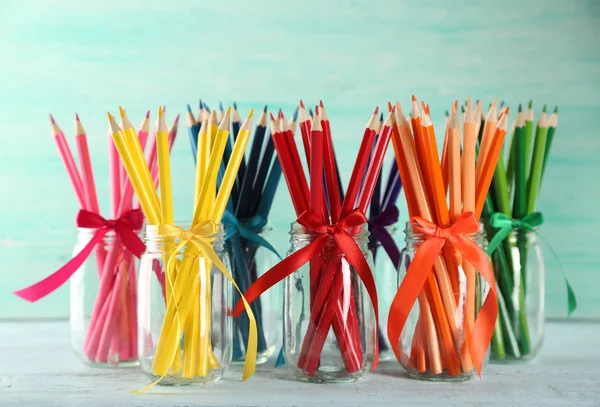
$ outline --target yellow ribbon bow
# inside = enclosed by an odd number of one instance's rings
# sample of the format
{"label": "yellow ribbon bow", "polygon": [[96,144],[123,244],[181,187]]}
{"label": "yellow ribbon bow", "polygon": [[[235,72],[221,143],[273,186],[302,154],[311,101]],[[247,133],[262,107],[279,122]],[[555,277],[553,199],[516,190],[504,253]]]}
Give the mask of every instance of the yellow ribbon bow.
{"label": "yellow ribbon bow", "polygon": [[[158,343],[157,354],[162,343],[162,348],[166,350],[162,366],[171,366],[177,354],[182,333],[182,327],[178,305],[181,301],[186,291],[186,276],[180,278],[181,274],[178,272],[175,282],[171,281],[172,274],[167,271],[174,267],[178,252],[185,247],[184,258],[191,258],[193,262],[203,256],[209,259],[223,274],[231,283],[239,293],[249,320],[249,334],[242,380],[244,381],[254,374],[256,365],[257,349],[257,332],[256,321],[252,311],[243,294],[228,271],[215,252],[212,246],[213,236],[218,231],[218,227],[213,221],[205,221],[197,224],[188,231],[176,226],[165,224],[158,225],[158,234],[167,238],[179,239],[177,246],[170,254],[165,270],[166,280],[171,290],[171,297],[168,303],[173,303],[176,323],[176,329],[167,333],[167,339]],[[146,390],[156,384],[168,371],[168,369],[155,372],[162,377],[140,391]],[[165,322],[170,321],[168,309],[165,318]],[[192,243],[198,250],[194,250],[187,244]]]}

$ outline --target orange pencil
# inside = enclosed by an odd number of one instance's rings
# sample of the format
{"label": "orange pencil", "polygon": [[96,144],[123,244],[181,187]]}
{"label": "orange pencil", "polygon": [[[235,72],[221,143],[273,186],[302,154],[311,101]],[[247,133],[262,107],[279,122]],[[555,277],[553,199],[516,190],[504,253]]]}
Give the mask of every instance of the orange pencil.
{"label": "orange pencil", "polygon": [[487,117],[485,121],[484,127],[478,159],[476,169],[476,179],[478,180],[480,177],[483,169],[483,165],[487,160],[487,156],[490,150],[490,147],[496,131],[497,123],[498,118],[497,117],[496,100],[495,99],[489,110]]}
{"label": "orange pencil", "polygon": [[508,116],[509,108],[507,108],[498,125],[494,136],[490,146],[489,152],[484,163],[483,162],[481,176],[477,183],[476,190],[476,199],[475,216],[479,219],[485,203],[486,196],[492,180],[494,171],[501,151],[503,146],[505,136],[507,131],[508,123]]}

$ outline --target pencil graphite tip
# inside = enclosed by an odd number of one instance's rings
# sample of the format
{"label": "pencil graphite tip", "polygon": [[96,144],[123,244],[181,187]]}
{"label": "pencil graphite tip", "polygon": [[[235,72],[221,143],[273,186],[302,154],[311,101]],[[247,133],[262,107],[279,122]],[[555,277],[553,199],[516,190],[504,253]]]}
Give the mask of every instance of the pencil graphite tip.
{"label": "pencil graphite tip", "polygon": [[177,114],[174,120],[174,124],[177,124],[180,118],[180,114]]}
{"label": "pencil graphite tip", "polygon": [[448,117],[449,117],[449,113],[447,109],[445,112],[445,116]]}
{"label": "pencil graphite tip", "polygon": [[299,102],[300,106],[300,107],[305,108],[303,101],[300,99],[300,104]]}
{"label": "pencil graphite tip", "polygon": [[383,122],[383,112],[381,112],[379,117],[379,121],[382,122]]}
{"label": "pencil graphite tip", "polygon": [[522,113],[522,106],[519,102],[518,109],[519,114],[521,111]]}
{"label": "pencil graphite tip", "polygon": [[267,110],[267,105],[265,105],[263,109],[263,113],[264,111],[266,114]]}
{"label": "pencil graphite tip", "polygon": [[236,111],[238,109],[237,104],[234,100],[233,105],[233,107]]}
{"label": "pencil graphite tip", "polygon": [[219,102],[219,109],[222,113],[224,110],[222,102]]}
{"label": "pencil graphite tip", "polygon": [[52,124],[56,124],[55,120],[52,115],[52,114],[49,113],[49,117]]}
{"label": "pencil graphite tip", "polygon": [[379,108],[378,105],[374,111],[373,115],[377,116],[377,115],[379,111]]}
{"label": "pencil graphite tip", "polygon": [[530,108],[531,110],[533,102],[531,98],[528,105],[529,110]]}
{"label": "pencil graphite tip", "polygon": [[309,114],[312,118],[314,115],[313,110],[309,108]]}
{"label": "pencil graphite tip", "polygon": [[123,106],[119,106],[119,109],[120,115],[123,119],[125,116],[125,110],[121,107]]}
{"label": "pencil graphite tip", "polygon": [[545,103],[542,110],[542,112],[547,113],[547,106]]}
{"label": "pencil graphite tip", "polygon": [[163,105],[163,113],[166,113],[166,105]]}
{"label": "pencil graphite tip", "polygon": [[393,108],[393,106],[390,101],[387,102],[388,106],[388,112],[391,112]]}
{"label": "pencil graphite tip", "polygon": [[252,118],[253,117],[254,109],[255,108],[252,108],[249,113],[248,116],[248,118]]}
{"label": "pencil graphite tip", "polygon": [[293,121],[296,122],[298,118],[299,111],[299,107],[297,107],[294,112],[293,117]]}
{"label": "pencil graphite tip", "polygon": [[202,106],[203,109],[209,112],[210,112],[210,110],[209,106],[205,103],[203,103]]}
{"label": "pencil graphite tip", "polygon": [[319,115],[319,106],[317,106],[319,105],[315,106],[315,114],[318,115]]}
{"label": "pencil graphite tip", "polygon": [[77,113],[75,113],[75,117],[77,122],[81,121],[80,120],[79,117]]}
{"label": "pencil graphite tip", "polygon": [[[148,119],[150,118],[150,110],[147,110],[147,112],[145,118]],[[164,112],[164,107],[163,110]]]}
{"label": "pencil graphite tip", "polygon": [[107,112],[107,116],[110,122],[112,122],[114,119],[110,112]]}
{"label": "pencil graphite tip", "polygon": [[321,101],[323,100],[319,100],[319,106],[323,108],[324,106],[323,102]]}
{"label": "pencil graphite tip", "polygon": [[161,117],[163,117],[163,110],[161,106],[159,106],[158,112],[158,116]]}
{"label": "pencil graphite tip", "polygon": [[201,98],[199,98],[199,109],[202,109],[204,106],[204,104]]}
{"label": "pencil graphite tip", "polygon": [[554,110],[554,113],[558,113],[558,106],[556,106]]}
{"label": "pencil graphite tip", "polygon": [[[233,109],[229,106],[226,111],[225,115],[228,116],[231,114],[231,109]],[[223,111],[222,108],[221,111]]]}
{"label": "pencil graphite tip", "polygon": [[190,104],[187,104],[187,111],[190,113],[192,113],[192,110]]}
{"label": "pencil graphite tip", "polygon": [[412,101],[414,102],[417,102],[417,99],[413,93],[412,97]]}
{"label": "pencil graphite tip", "polygon": [[269,112],[269,114],[271,121],[275,121],[276,120],[272,113],[273,112]]}
{"label": "pencil graphite tip", "polygon": [[284,115],[281,108],[280,108],[278,112],[278,116],[281,118],[284,118]]}

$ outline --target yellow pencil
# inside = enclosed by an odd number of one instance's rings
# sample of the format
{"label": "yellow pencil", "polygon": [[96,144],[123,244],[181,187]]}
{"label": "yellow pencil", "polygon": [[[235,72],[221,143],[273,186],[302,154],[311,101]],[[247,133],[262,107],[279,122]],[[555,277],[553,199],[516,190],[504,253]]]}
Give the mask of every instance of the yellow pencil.
{"label": "yellow pencil", "polygon": [[112,115],[108,112],[108,117],[112,133],[112,137],[118,153],[124,166],[136,194],[140,202],[143,211],[149,224],[155,225],[159,223],[160,217],[159,207],[150,196],[142,181],[142,174],[139,173],[138,167],[134,164],[134,160],[127,144],[124,134],[114,120]]}

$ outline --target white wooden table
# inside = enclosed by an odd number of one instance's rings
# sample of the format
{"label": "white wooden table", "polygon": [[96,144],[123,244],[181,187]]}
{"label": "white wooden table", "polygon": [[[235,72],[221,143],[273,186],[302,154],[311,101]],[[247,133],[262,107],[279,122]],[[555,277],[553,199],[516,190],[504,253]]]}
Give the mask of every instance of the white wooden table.
{"label": "white wooden table", "polygon": [[0,407],[71,406],[279,406],[446,406],[600,406],[600,324],[584,323],[549,323],[547,327],[547,339],[540,357],[530,365],[489,365],[482,379],[461,383],[429,383],[409,379],[395,362],[383,362],[375,373],[358,382],[349,384],[314,384],[299,382],[290,378],[285,368],[272,369],[272,362],[258,367],[256,374],[245,383],[241,383],[241,369],[235,365],[221,382],[209,386],[174,388],[156,387],[147,393],[140,395],[130,394],[129,390],[142,388],[149,380],[136,368],[116,370],[90,368],[82,365],[70,349],[67,322],[2,322],[0,326]]}

